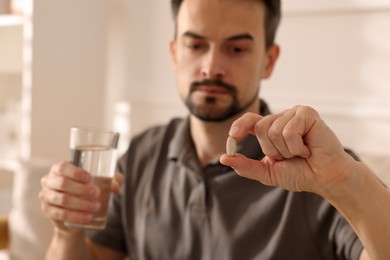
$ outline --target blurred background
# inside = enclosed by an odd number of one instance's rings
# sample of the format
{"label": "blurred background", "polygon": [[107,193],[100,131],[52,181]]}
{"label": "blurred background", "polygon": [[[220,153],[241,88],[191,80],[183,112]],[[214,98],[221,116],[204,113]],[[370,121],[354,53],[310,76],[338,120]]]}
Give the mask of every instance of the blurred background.
{"label": "blurred background", "polygon": [[[169,1],[95,0],[0,0],[0,170],[0,214],[11,207],[10,193],[12,180],[13,162],[19,161],[68,159],[69,127],[76,125],[95,126],[121,131],[120,151],[125,150],[131,137],[149,126],[164,123],[173,117],[186,115],[186,110],[178,97],[169,55],[168,43],[173,33]],[[284,0],[283,5],[284,16],[276,41],[281,47],[281,55],[272,78],[262,83],[261,95],[275,112],[297,104],[310,105],[316,108],[346,146],[363,155],[377,156],[390,162],[390,0]]]}
{"label": "blurred background", "polygon": [[[122,151],[127,145],[129,137],[152,125],[166,122],[170,117],[184,115],[186,111],[177,94],[168,51],[168,42],[173,32],[169,1],[93,0],[78,1],[18,0],[0,0],[0,89],[0,158],[16,158],[47,157],[55,159],[67,158],[69,129],[73,125],[101,126],[122,131]],[[390,136],[390,48],[390,0],[323,0],[319,1],[297,0],[287,0],[283,2],[284,17],[276,40],[281,47],[281,56],[272,78],[263,83],[261,96],[267,100],[274,112],[298,104],[314,105],[346,145],[359,152],[389,154]]]}

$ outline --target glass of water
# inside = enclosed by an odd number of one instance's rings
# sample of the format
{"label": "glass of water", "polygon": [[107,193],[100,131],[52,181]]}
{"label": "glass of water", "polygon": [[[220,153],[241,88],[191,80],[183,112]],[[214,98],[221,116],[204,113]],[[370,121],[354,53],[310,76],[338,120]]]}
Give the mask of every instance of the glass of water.
{"label": "glass of water", "polygon": [[75,165],[89,172],[92,176],[91,183],[100,188],[100,195],[99,199],[101,204],[100,210],[94,214],[92,220],[88,223],[84,224],[65,222],[65,225],[69,227],[76,227],[90,229],[104,229],[106,225],[108,203],[110,198],[112,178],[114,177],[116,169],[116,162],[117,158],[116,154],[119,137],[119,133],[90,128],[76,127],[72,127],[70,131],[70,144],[71,162]]}

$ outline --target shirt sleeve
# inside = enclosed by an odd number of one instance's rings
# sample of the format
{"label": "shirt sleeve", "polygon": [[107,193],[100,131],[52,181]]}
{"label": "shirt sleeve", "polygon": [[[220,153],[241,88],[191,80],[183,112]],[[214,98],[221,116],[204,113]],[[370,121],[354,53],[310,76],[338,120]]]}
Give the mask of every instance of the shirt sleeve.
{"label": "shirt sleeve", "polygon": [[333,239],[335,246],[336,253],[339,259],[344,259],[359,260],[360,255],[363,249],[363,245],[352,228],[346,220],[342,217],[340,213],[337,212],[331,227],[330,232],[330,237],[333,237]]}
{"label": "shirt sleeve", "polygon": [[325,200],[316,194],[315,196],[307,196],[305,205],[306,207],[306,215],[308,227],[317,245],[318,249],[324,257],[326,259],[355,260],[359,260],[359,257],[363,249],[363,245],[350,225],[342,215],[330,204]]}

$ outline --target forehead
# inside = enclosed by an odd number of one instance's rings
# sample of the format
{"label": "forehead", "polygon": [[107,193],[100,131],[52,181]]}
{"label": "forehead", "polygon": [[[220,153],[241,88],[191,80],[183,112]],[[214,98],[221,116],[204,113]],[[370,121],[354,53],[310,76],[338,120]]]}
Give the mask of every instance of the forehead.
{"label": "forehead", "polygon": [[247,33],[251,35],[255,38],[264,37],[264,32],[265,12],[263,3],[259,0],[184,0],[178,14],[177,21],[177,32],[179,37],[186,32],[190,31],[198,34],[210,39],[224,39],[236,34]]}

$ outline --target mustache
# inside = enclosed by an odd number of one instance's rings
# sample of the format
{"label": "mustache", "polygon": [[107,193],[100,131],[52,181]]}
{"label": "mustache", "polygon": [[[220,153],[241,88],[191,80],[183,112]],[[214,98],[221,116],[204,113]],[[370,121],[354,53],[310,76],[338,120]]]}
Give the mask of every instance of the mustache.
{"label": "mustache", "polygon": [[218,79],[213,80],[207,79],[206,80],[200,81],[196,81],[192,82],[190,88],[190,92],[192,92],[194,91],[198,88],[204,86],[216,86],[220,87],[233,94],[237,93],[237,89],[235,86]]}

